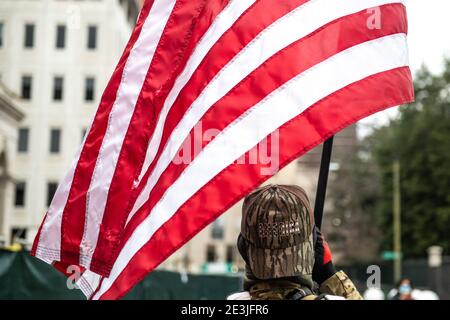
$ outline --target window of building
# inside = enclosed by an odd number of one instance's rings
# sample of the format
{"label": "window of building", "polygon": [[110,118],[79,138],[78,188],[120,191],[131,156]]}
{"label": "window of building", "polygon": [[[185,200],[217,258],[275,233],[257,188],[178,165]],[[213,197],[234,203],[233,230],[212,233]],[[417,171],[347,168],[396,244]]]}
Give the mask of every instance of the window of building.
{"label": "window of building", "polygon": [[46,201],[47,207],[49,207],[52,201],[57,189],[57,183],[53,182],[48,182],[47,187],[47,203]]}
{"label": "window of building", "polygon": [[83,128],[81,132],[81,141],[82,143],[87,133],[87,128]]}
{"label": "window of building", "polygon": [[50,153],[55,154],[60,152],[60,146],[61,134],[61,130],[59,129],[51,129],[50,136]]}
{"label": "window of building", "polygon": [[66,45],[66,26],[64,25],[58,25],[56,28],[56,48],[59,49],[64,49]]}
{"label": "window of building", "polygon": [[212,224],[212,233],[211,235],[213,239],[219,239],[217,240],[223,239],[224,235],[224,222],[222,217],[218,217]]}
{"label": "window of building", "polygon": [[23,76],[22,78],[21,93],[22,99],[27,100],[31,100],[32,96],[32,77],[30,76]]}
{"label": "window of building", "polygon": [[4,26],[3,22],[0,22],[0,49],[3,45],[4,39],[3,32]]}
{"label": "window of building", "polygon": [[21,128],[19,129],[18,138],[18,152],[20,153],[24,153],[28,152],[29,136],[29,129],[27,128]]}
{"label": "window of building", "polygon": [[235,247],[232,245],[228,245],[226,249],[226,262],[229,263],[233,263],[234,261],[234,257]]}
{"label": "window of building", "polygon": [[89,101],[94,101],[95,97],[95,79],[91,77],[87,77],[85,81],[85,101],[91,102]]}
{"label": "window of building", "polygon": [[63,99],[63,91],[64,81],[63,77],[57,76],[58,77],[54,77],[53,90],[53,100],[56,101],[62,101]]}
{"label": "window of building", "polygon": [[24,47],[27,48],[33,48],[34,46],[34,41],[35,25],[33,24],[26,24],[25,26],[25,30]]}
{"label": "window of building", "polygon": [[88,26],[88,40],[87,45],[88,49],[92,50],[97,48],[97,26],[90,25],[92,26]]}
{"label": "window of building", "polygon": [[216,252],[216,247],[213,245],[209,245],[207,246],[206,259],[208,263],[212,263],[216,261],[217,257]]}
{"label": "window of building", "polygon": [[27,237],[27,229],[25,228],[12,228],[11,231],[11,243],[18,243],[26,241]]}
{"label": "window of building", "polygon": [[16,207],[24,207],[25,205],[26,186],[26,183],[24,182],[17,182],[15,186],[15,198],[14,202]]}

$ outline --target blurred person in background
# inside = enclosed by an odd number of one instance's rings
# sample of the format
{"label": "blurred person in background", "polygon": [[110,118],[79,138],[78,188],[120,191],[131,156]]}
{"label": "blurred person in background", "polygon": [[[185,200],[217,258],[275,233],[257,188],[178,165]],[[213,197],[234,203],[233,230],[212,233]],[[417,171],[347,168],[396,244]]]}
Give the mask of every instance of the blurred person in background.
{"label": "blurred person in background", "polygon": [[388,299],[393,300],[440,300],[438,294],[431,290],[421,290],[417,289],[413,286],[413,282],[407,278],[405,278],[398,282],[396,288],[393,288],[388,294]]}
{"label": "blurred person in background", "polygon": [[409,278],[404,278],[398,282],[395,292],[391,291],[390,295],[392,296],[391,300],[415,300],[413,297],[413,287],[412,282]]}

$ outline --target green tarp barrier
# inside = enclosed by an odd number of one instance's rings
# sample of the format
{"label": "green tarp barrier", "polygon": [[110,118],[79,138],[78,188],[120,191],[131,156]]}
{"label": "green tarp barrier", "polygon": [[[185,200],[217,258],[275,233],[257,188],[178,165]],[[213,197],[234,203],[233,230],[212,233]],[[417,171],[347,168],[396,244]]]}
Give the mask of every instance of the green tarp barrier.
{"label": "green tarp barrier", "polygon": [[[35,258],[30,256],[28,252],[12,252],[0,250],[0,299],[60,299],[81,300],[85,299],[80,290],[69,290],[66,283],[68,279],[52,267]],[[237,276],[215,275],[188,275],[184,277],[178,273],[163,271],[154,271],[135,287],[124,299],[136,299],[140,300],[159,299],[225,299],[227,295],[240,290],[242,286],[241,277]]]}

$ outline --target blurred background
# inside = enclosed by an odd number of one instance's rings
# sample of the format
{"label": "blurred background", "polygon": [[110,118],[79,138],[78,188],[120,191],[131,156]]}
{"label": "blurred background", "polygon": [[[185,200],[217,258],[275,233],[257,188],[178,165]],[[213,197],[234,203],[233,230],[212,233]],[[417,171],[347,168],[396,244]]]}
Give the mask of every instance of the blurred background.
{"label": "blurred background", "polygon": [[[450,299],[450,59],[450,41],[446,40],[450,25],[445,15],[450,11],[450,4],[444,0],[406,0],[410,24],[410,46],[411,64],[415,79],[416,103],[380,113],[342,131],[335,138],[323,228],[334,255],[335,263],[347,272],[363,292],[369,288],[367,298],[386,298],[396,292],[390,291],[401,278],[410,278],[416,289],[416,297]],[[82,299],[80,290],[68,290],[65,278],[50,267],[29,256],[27,252],[57,187],[79,148],[96,110],[102,93],[127,42],[139,13],[141,0],[0,0],[0,299]],[[243,263],[235,246],[240,229],[241,203],[240,202],[174,254],[130,293],[126,298],[143,299],[222,299],[232,292],[241,290]],[[289,165],[271,179],[272,183],[297,184],[306,189],[313,203],[316,190],[321,152],[320,146]],[[377,281],[368,285],[367,279],[374,274]]]}

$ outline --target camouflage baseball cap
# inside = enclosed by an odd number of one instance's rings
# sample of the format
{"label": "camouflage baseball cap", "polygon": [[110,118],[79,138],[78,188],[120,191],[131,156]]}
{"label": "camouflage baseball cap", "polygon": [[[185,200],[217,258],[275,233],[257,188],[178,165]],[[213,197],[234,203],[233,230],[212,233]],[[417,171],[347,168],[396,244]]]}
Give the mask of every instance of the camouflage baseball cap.
{"label": "camouflage baseball cap", "polygon": [[314,218],[308,197],[303,189],[297,186],[281,185],[269,185],[257,189],[245,198],[243,206],[243,212],[241,228],[241,236],[246,243],[244,255],[246,261],[254,276],[260,279],[269,279],[311,274],[314,262],[313,233]]}

